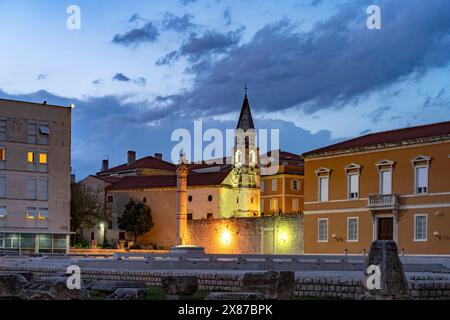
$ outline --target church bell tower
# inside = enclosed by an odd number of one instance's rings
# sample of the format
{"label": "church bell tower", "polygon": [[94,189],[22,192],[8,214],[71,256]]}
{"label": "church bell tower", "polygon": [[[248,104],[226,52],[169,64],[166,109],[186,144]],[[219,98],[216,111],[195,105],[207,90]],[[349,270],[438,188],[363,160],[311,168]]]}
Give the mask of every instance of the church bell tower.
{"label": "church bell tower", "polygon": [[247,86],[245,86],[245,94],[243,104],[236,129],[235,142],[232,154],[233,166],[232,180],[234,188],[236,188],[236,205],[235,216],[240,217],[260,216],[260,182],[259,153],[256,144],[256,133],[251,113],[247,92]]}

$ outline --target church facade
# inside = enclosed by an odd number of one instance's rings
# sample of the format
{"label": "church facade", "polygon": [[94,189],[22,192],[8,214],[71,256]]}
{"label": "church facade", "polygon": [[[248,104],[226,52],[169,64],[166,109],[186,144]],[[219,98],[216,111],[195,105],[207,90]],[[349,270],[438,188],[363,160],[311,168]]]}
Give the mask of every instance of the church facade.
{"label": "church facade", "polygon": [[[145,202],[151,209],[154,225],[150,232],[142,236],[139,241],[144,244],[151,244],[159,248],[168,248],[176,243],[178,199],[177,182],[177,166],[162,159],[162,155],[158,154],[136,160],[135,152],[129,151],[127,163],[113,168],[108,168],[108,163],[103,160],[101,172],[81,180],[80,184],[92,191],[100,193],[105,205],[111,207],[112,217],[110,222],[101,224],[93,229],[83,230],[83,236],[88,240],[101,244],[106,239],[109,244],[125,241],[132,239],[131,235],[118,228],[118,217],[122,214],[125,205],[130,198],[138,202]],[[256,133],[251,113],[249,101],[246,92],[236,129],[235,143],[232,152],[231,161],[223,161],[219,164],[189,164],[186,187],[186,220],[239,218],[260,216],[260,182],[259,151],[256,145]]]}

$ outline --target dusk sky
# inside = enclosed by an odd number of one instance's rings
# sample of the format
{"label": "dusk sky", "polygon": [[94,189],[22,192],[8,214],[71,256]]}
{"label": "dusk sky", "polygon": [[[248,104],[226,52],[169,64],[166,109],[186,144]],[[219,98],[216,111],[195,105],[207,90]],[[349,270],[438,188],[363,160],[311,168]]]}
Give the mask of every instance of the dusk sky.
{"label": "dusk sky", "polygon": [[[246,82],[256,128],[279,128],[281,149],[298,153],[363,134],[396,128],[450,120],[450,0],[341,1],[331,0],[264,1],[186,0],[161,1],[23,0],[0,0],[1,49],[0,54],[0,97],[4,98],[63,105],[75,104],[72,114],[72,165],[78,179],[99,171],[102,158],[109,157],[111,166],[126,162],[126,150],[136,150],[139,157],[161,152],[168,161],[174,144],[170,139],[172,131],[178,128],[193,129],[193,120],[202,119],[206,128],[234,128],[240,111]],[[366,27],[367,7],[373,4],[381,6],[382,29],[370,30]],[[66,27],[67,7],[73,4],[81,8],[81,30],[70,30]]]}

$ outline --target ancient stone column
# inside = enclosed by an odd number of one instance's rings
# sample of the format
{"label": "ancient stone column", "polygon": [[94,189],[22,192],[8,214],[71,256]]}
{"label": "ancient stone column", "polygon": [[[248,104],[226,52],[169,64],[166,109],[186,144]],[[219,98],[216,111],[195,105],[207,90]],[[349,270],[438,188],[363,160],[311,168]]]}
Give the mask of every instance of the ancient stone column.
{"label": "ancient stone column", "polygon": [[184,157],[180,157],[180,162],[177,168],[177,210],[176,241],[176,245],[181,245],[185,243],[187,232],[187,178],[189,171],[189,166],[185,161]]}
{"label": "ancient stone column", "polygon": [[367,259],[365,273],[364,286],[367,292],[363,299],[405,299],[409,298],[408,285],[406,277],[402,263],[399,257],[396,242],[391,240],[377,240],[372,243],[369,255]]}

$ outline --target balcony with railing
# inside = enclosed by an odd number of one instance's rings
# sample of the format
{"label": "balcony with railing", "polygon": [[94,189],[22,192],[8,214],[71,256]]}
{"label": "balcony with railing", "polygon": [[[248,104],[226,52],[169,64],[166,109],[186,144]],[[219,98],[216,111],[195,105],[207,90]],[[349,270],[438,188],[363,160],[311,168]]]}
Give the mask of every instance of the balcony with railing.
{"label": "balcony with railing", "polygon": [[396,194],[376,194],[372,195],[368,195],[368,202],[367,206],[368,208],[373,210],[380,209],[398,209],[399,204],[398,195]]}

